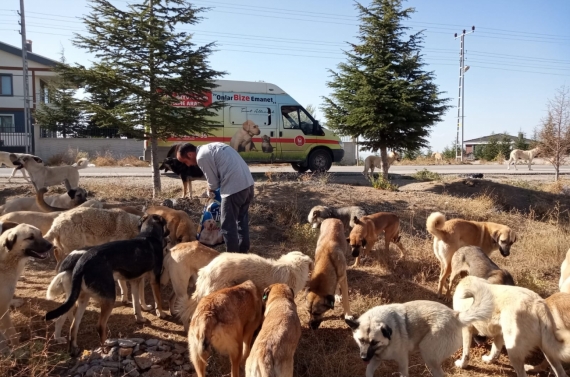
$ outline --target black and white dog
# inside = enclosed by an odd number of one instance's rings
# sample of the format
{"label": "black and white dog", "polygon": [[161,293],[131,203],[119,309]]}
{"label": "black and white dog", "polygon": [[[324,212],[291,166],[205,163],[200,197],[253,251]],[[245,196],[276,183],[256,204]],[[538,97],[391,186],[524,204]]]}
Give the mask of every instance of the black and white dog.
{"label": "black and white dog", "polygon": [[157,310],[157,315],[163,318],[167,316],[162,309],[162,302],[160,290],[160,277],[163,266],[163,250],[166,246],[168,233],[167,222],[159,215],[146,215],[141,217],[139,225],[140,231],[139,235],[133,239],[112,242],[90,248],[84,252],[76,263],[71,276],[71,291],[66,300],[60,307],[46,314],[46,320],[51,320],[62,316],[69,312],[78,300],[78,304],[69,337],[69,349],[71,354],[75,356],[80,352],[77,343],[77,335],[80,323],[90,298],[95,298],[100,304],[100,315],[97,329],[102,346],[107,338],[107,322],[114,306],[116,294],[115,285],[115,279],[130,281],[137,322],[143,319],[141,312],[139,297],[140,280],[149,275]]}
{"label": "black and white dog", "polygon": [[190,197],[192,200],[192,181],[200,179],[204,179],[204,175],[201,169],[197,166],[189,166],[179,161],[174,157],[167,157],[160,166],[158,170],[164,170],[166,174],[166,172],[170,170],[174,173],[180,176],[183,186],[183,198],[186,197],[187,193],[190,192]]}

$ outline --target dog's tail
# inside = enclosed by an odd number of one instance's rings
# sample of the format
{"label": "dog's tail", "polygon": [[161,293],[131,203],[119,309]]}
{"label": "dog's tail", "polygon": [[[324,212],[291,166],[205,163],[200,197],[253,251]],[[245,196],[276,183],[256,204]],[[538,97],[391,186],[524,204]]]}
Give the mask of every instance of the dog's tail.
{"label": "dog's tail", "polygon": [[210,344],[213,330],[218,323],[217,319],[213,316],[207,316],[201,319],[203,320],[197,322],[197,326],[193,327],[189,332],[189,337],[192,337],[194,341],[194,350],[198,356],[206,363],[207,356],[205,359],[203,353],[210,348]]}
{"label": "dog's tail", "polygon": [[161,285],[167,285],[170,280],[170,271],[169,273],[170,266],[174,261],[172,258],[171,253],[167,253],[163,260],[163,270],[161,274],[161,279],[160,281]]}
{"label": "dog's tail", "polygon": [[446,216],[439,212],[434,212],[427,218],[426,225],[428,232],[437,237],[441,239],[445,237],[446,233],[443,232],[441,228],[442,228],[446,221]]}
{"label": "dog's tail", "polygon": [[40,209],[44,212],[57,212],[66,211],[67,209],[55,207],[50,206],[50,205],[45,202],[44,195],[47,191],[47,188],[43,187],[45,188],[40,188],[36,193],[36,203]]}
{"label": "dog's tail", "polygon": [[72,276],[71,285],[72,285],[71,292],[64,303],[59,307],[47,313],[45,319],[50,320],[57,318],[67,313],[72,308],[79,297],[82,289],[83,277],[84,273],[82,268],[74,268]]}
{"label": "dog's tail", "polygon": [[[544,301],[537,303],[536,312],[540,325],[542,340],[542,345],[541,349],[546,353],[557,355],[560,360],[564,362],[570,362],[570,331],[565,328],[563,321],[560,317],[560,313],[556,312],[552,312]],[[560,324],[558,327],[553,315],[558,316]]]}
{"label": "dog's tail", "polygon": [[458,312],[457,318],[464,327],[474,322],[487,320],[491,317],[494,310],[494,298],[492,292],[488,287],[489,283],[482,279],[471,277],[465,277],[457,288],[453,298],[454,304],[454,308],[458,308],[460,300],[464,299],[473,298],[473,301],[471,305],[467,310]]}
{"label": "dog's tail", "polygon": [[46,296],[48,300],[55,300],[59,296],[65,294],[64,281],[65,274],[69,274],[69,270],[61,272],[53,278],[47,290]]}
{"label": "dog's tail", "polygon": [[89,159],[87,158],[80,158],[75,165],[77,169],[83,169],[88,167]]}

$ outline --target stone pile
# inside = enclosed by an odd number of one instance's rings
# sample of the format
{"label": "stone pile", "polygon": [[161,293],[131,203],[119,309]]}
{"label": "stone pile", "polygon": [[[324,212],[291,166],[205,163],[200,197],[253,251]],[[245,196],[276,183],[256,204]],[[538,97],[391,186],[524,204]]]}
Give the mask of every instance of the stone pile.
{"label": "stone pile", "polygon": [[146,339],[138,338],[118,339],[114,338],[106,341],[104,346],[92,351],[84,351],[75,365],[66,375],[72,377],[109,377],[113,376],[138,377],[195,377],[186,347],[166,341],[157,339]]}

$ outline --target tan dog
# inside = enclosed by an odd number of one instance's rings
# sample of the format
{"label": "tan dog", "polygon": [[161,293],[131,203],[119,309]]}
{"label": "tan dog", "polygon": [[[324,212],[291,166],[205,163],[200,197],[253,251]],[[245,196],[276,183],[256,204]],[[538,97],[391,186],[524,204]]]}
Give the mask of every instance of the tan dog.
{"label": "tan dog", "polygon": [[[364,167],[363,174],[372,177],[375,169],[376,168],[382,169],[383,163],[382,165],[382,160],[380,156],[371,155],[366,158],[364,162]],[[398,153],[393,151],[387,153],[388,167],[391,167],[394,162],[400,160],[400,157]]]}
{"label": "tan dog", "polygon": [[[70,190],[66,193],[58,195],[51,195],[43,198],[48,205],[60,208],[64,210],[76,207],[86,202],[87,198],[87,192],[82,188],[78,188],[73,190]],[[7,214],[12,212],[21,211],[48,212],[38,205],[36,197],[25,197],[23,198],[17,198],[9,200],[0,209],[0,214]]]}
{"label": "tan dog", "polygon": [[452,265],[451,261],[454,254],[460,247],[467,246],[478,246],[488,257],[494,250],[499,250],[505,258],[510,254],[510,248],[517,238],[515,232],[505,225],[489,222],[477,222],[459,219],[454,219],[447,221],[444,215],[438,212],[434,212],[428,218],[426,222],[427,229],[434,237],[434,252],[440,263],[441,268],[438,286],[438,297],[441,297],[442,290],[444,285],[446,286],[446,297],[450,298],[450,284],[447,280],[451,273]]}
{"label": "tan dog", "polygon": [[22,273],[28,260],[34,258],[42,260],[48,257],[52,244],[43,238],[40,230],[32,226],[25,224],[16,224],[8,222],[4,223],[0,223],[0,229],[1,233],[0,238],[0,351],[7,351],[7,340],[9,339],[13,346],[19,343],[16,331],[11,321],[9,309],[16,289],[16,284]]}
{"label": "tan dog", "polygon": [[316,248],[314,269],[312,273],[306,298],[307,306],[307,310],[310,315],[310,323],[311,328],[316,330],[320,325],[323,319],[323,315],[329,310],[334,309],[335,299],[335,293],[339,286],[342,294],[342,302],[344,313],[346,319],[354,319],[350,310],[346,269],[347,267],[345,255],[347,247],[344,235],[344,228],[341,220],[329,218],[324,220],[321,224],[321,228],[319,237]]}
{"label": "tan dog", "polygon": [[559,282],[559,288],[560,292],[570,293],[570,248],[567,252],[565,259],[562,264],[561,267],[561,274]]}
{"label": "tan dog", "polygon": [[273,284],[264,290],[262,298],[265,304],[265,315],[261,329],[255,341],[250,354],[246,362],[246,377],[267,377],[271,376],[292,377],[294,368],[294,356],[301,334],[301,326],[294,300],[294,291],[285,284]]}
{"label": "tan dog", "polygon": [[152,206],[144,211],[148,214],[155,214],[164,218],[167,222],[170,233],[170,247],[172,247],[179,243],[196,241],[196,233],[197,227],[187,213],[181,210],[177,210],[163,206]]}
{"label": "tan dog", "polygon": [[354,218],[355,225],[352,230],[347,240],[351,248],[352,256],[356,258],[353,267],[359,265],[361,254],[365,255],[369,254],[380,235],[384,232],[385,246],[385,253],[388,254],[391,241],[396,244],[400,250],[401,259],[404,255],[405,250],[400,241],[400,221],[398,216],[392,213],[386,212],[380,212],[375,214],[364,216],[360,218]]}
{"label": "tan dog", "polygon": [[249,354],[254,333],[261,325],[263,314],[262,303],[260,294],[254,283],[248,280],[241,284],[233,287],[219,290],[201,299],[197,307],[188,332],[188,339],[190,358],[196,370],[198,377],[205,377],[207,362],[210,355],[210,347],[215,348],[218,352],[229,356],[231,363],[231,377],[239,377],[240,364],[246,360]]}
{"label": "tan dog", "polygon": [[18,169],[25,168],[28,172],[35,189],[37,190],[42,188],[61,184],[66,179],[67,179],[72,189],[76,189],[78,187],[79,179],[79,169],[83,169],[88,167],[88,159],[84,158],[80,159],[77,163],[73,165],[47,167],[39,163],[31,156],[26,155],[18,158],[16,155],[12,154],[9,156],[13,163]]}
{"label": "tan dog", "polygon": [[161,275],[161,285],[165,285],[172,280],[173,294],[170,300],[170,311],[172,315],[175,299],[187,301],[188,297],[187,291],[190,280],[194,284],[197,278],[198,270],[207,265],[221,253],[204,245],[197,241],[192,241],[178,244],[167,253],[163,261],[163,271]]}
{"label": "tan dog", "polygon": [[239,152],[244,152],[257,151],[252,141],[252,137],[260,134],[259,126],[255,124],[252,120],[248,120],[243,123],[242,129],[238,130],[232,137],[230,142],[230,146]]}
{"label": "tan dog", "polygon": [[[561,292],[552,295],[545,300],[546,304],[551,312],[557,329],[560,329],[570,331],[570,294]],[[533,373],[545,371],[547,370],[549,365],[548,360],[545,359],[542,363],[537,366],[525,365],[525,370]]]}
{"label": "tan dog", "polygon": [[443,163],[443,158],[442,154],[438,152],[434,152],[432,155],[435,161],[435,163],[437,166],[440,162]]}

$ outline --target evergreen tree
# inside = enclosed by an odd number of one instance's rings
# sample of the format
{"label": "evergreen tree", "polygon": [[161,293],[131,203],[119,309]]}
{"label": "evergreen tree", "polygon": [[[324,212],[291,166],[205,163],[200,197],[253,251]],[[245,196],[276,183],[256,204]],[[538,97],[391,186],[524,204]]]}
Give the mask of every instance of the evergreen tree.
{"label": "evergreen tree", "polygon": [[369,7],[356,3],[360,21],[358,43],[350,44],[350,50],[345,52],[347,61],[338,65],[338,71],[330,70],[332,79],[327,86],[332,89],[331,97],[324,97],[323,111],[328,121],[328,125],[344,135],[363,137],[362,145],[369,150],[380,150],[383,163],[384,177],[388,174],[387,150],[417,150],[428,145],[427,138],[431,127],[440,120],[448,107],[448,99],[439,98],[442,93],[434,82],[434,74],[425,70],[425,66],[421,53],[423,38],[423,32],[409,34],[409,28],[402,25],[415,12],[413,8],[402,9],[402,0],[373,0]]}
{"label": "evergreen tree", "polygon": [[[144,0],[140,2],[130,2],[125,10],[118,9],[107,0],[90,0],[90,15],[83,18],[88,35],[75,35],[74,45],[94,54],[96,60],[90,68],[78,64],[66,69],[65,76],[85,86],[87,93],[114,93],[125,100],[113,107],[108,107],[94,101],[87,102],[87,111],[95,116],[98,124],[113,125],[123,131],[134,132],[151,141],[151,164],[153,168],[153,195],[157,196],[161,188],[157,156],[158,140],[173,136],[202,134],[209,131],[213,123],[205,118],[215,115],[214,111],[224,106],[221,102],[206,103],[204,94],[215,88],[214,80],[225,73],[210,69],[208,59],[215,46],[213,42],[199,47],[193,43],[191,34],[180,30],[181,26],[197,24],[202,18],[198,16],[206,8],[196,8],[185,0]],[[179,95],[185,95],[195,106],[183,107],[174,105],[180,102]]]}
{"label": "evergreen tree", "polygon": [[[55,132],[65,138],[76,136],[84,126],[85,119],[81,107],[80,101],[75,97],[76,93],[76,88],[74,84],[60,76],[51,80],[47,84],[47,93],[43,93],[47,96],[47,103],[37,107],[34,113],[35,123],[39,124],[44,130]],[[59,66],[63,66],[66,62],[63,52],[62,53]]]}
{"label": "evergreen tree", "polygon": [[488,143],[483,146],[482,151],[482,156],[485,160],[490,161],[494,160],[497,155],[499,152],[499,141],[497,137],[498,136],[492,135],[494,136],[491,136]]}
{"label": "evergreen tree", "polygon": [[497,154],[502,154],[503,158],[508,159],[510,155],[510,153],[512,149],[512,140],[505,132],[500,139],[498,143],[498,150]]}
{"label": "evergreen tree", "polygon": [[519,130],[518,136],[513,146],[513,149],[517,149],[525,151],[529,149],[530,145],[526,142],[524,133],[520,131]]}

